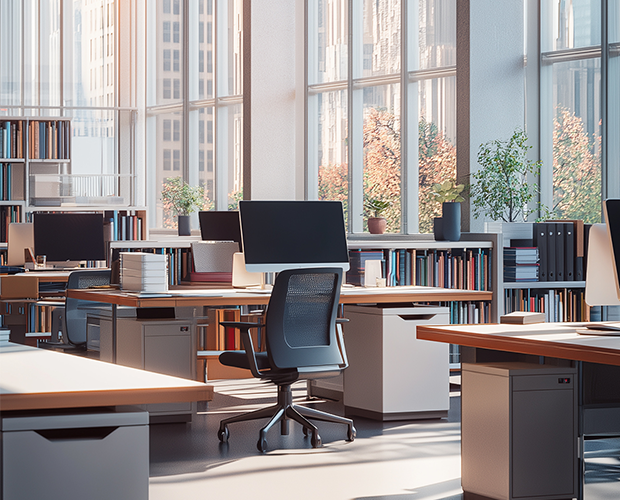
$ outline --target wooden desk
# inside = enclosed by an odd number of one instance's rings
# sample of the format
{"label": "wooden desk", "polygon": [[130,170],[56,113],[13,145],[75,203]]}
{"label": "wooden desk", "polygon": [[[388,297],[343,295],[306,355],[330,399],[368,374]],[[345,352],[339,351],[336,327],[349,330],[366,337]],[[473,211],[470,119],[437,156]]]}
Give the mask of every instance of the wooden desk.
{"label": "wooden desk", "polygon": [[0,411],[49,409],[56,408],[75,408],[211,400],[213,396],[213,387],[202,383],[71,355],[4,342],[0,346]]}
{"label": "wooden desk", "polygon": [[[585,373],[599,369],[603,372],[620,365],[620,336],[606,336],[578,335],[575,330],[584,323],[545,323],[529,325],[492,324],[482,325],[423,326],[417,327],[417,335],[420,339],[457,344],[462,346],[553,358],[576,362],[578,401],[575,405],[577,425],[571,442],[578,442],[573,458],[577,464],[577,498],[583,498],[583,454],[585,437],[620,435],[620,395],[615,393],[615,401],[610,400],[603,403],[588,404],[590,391],[597,392]],[[508,363],[484,363],[480,365],[463,365],[462,376],[462,441],[461,445],[463,490],[469,488],[473,493],[484,494],[471,488],[466,482],[472,478],[489,476],[488,468],[482,472],[480,446],[472,439],[465,436],[480,434],[476,426],[486,427],[486,431],[512,425],[512,418],[497,423],[498,413],[487,412],[484,407],[489,399],[489,390],[478,391],[482,385],[471,381],[482,380],[480,375],[469,376],[469,372],[498,369],[502,366],[510,368]],[[552,422],[551,428],[558,428],[570,419],[570,411]],[[479,419],[489,419],[481,424],[464,416],[473,406]],[[618,372],[614,371],[600,379],[617,378]],[[526,367],[543,368],[540,364],[522,363]],[[525,436],[519,435],[510,440],[525,441]],[[511,405],[513,401],[506,396],[504,407]],[[561,375],[555,375],[555,381],[559,383],[564,380]],[[538,439],[545,440],[548,436],[542,435]],[[557,463],[544,459],[544,463]],[[466,476],[465,470],[470,471],[470,475]],[[540,459],[544,452],[535,457]]]}
{"label": "wooden desk", "polygon": [[[118,290],[84,289],[67,291],[67,297],[83,300],[112,304],[112,342],[113,362],[116,362],[117,328],[117,306],[157,308],[157,307],[210,306],[265,305],[269,302],[270,294],[228,288],[208,289],[185,288],[178,290],[172,290],[167,294],[144,296],[140,294],[125,292]],[[397,304],[404,305],[423,302],[467,301],[492,301],[492,291],[476,291],[414,286],[404,287],[368,288],[341,288],[340,304]]]}

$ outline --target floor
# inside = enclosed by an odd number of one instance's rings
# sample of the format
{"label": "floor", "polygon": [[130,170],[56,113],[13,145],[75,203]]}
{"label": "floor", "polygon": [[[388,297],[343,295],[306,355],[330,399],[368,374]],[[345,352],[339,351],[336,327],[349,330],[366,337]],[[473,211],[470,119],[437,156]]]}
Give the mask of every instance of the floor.
{"label": "floor", "polygon": [[[257,449],[258,431],[265,421],[231,424],[229,443],[221,444],[217,437],[219,420],[232,414],[272,404],[275,400],[275,388],[255,380],[214,381],[216,397],[207,405],[201,403],[192,424],[164,424],[151,426],[150,455],[150,500],[159,500],[210,498],[241,499],[311,499],[462,500],[460,478],[460,386],[451,384],[451,405],[448,418],[436,420],[382,423],[360,418],[354,419],[358,437],[352,442],[345,442],[346,426],[328,423],[318,424],[324,447],[314,450],[299,426],[291,423],[289,436],[280,436],[277,428],[270,432],[268,443],[269,451],[263,455]],[[620,439],[587,442],[588,453],[585,500],[620,499]],[[326,411],[342,414],[342,407],[338,402],[319,400],[310,404]],[[305,384],[294,386],[294,400],[305,402]]]}

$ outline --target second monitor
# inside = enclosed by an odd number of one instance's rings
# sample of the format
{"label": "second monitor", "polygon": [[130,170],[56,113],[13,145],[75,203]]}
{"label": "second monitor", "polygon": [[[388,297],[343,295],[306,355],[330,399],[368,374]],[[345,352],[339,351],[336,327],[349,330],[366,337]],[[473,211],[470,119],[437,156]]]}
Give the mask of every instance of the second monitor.
{"label": "second monitor", "polygon": [[198,213],[201,233],[201,239],[204,241],[233,241],[239,244],[241,250],[241,233],[239,215],[239,211],[202,211]]}

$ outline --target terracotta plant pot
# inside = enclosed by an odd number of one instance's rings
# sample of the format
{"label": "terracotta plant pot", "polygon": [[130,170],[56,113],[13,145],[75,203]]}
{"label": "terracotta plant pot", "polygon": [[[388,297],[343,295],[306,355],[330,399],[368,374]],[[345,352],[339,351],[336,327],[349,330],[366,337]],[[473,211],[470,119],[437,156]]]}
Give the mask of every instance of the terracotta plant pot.
{"label": "terracotta plant pot", "polygon": [[386,219],[382,217],[371,217],[367,219],[368,229],[371,234],[384,234],[386,229],[387,223]]}

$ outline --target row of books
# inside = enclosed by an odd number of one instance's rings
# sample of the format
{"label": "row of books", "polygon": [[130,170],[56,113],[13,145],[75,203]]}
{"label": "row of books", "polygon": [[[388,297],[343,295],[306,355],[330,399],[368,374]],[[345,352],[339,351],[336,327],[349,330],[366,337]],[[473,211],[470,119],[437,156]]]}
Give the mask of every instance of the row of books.
{"label": "row of books", "polygon": [[141,210],[135,211],[126,211],[112,210],[104,212],[104,230],[106,233],[106,241],[129,241],[142,240],[146,239],[145,234],[146,226],[145,222],[146,218],[146,211]]}
{"label": "row of books", "polygon": [[476,324],[489,323],[491,320],[491,303],[482,301],[454,301],[448,303],[450,311],[450,324]]}
{"label": "row of books", "polygon": [[364,286],[365,267],[368,260],[380,260],[382,264],[382,272],[388,286],[418,285],[471,290],[492,290],[492,252],[488,249],[472,249],[464,250],[460,249],[444,250],[391,249],[389,250],[350,250],[349,254],[350,262],[350,269],[346,276],[347,283]]}
{"label": "row of books", "polygon": [[29,122],[29,157],[33,159],[68,159],[70,151],[70,122],[65,120],[61,121],[40,121],[34,120]]}
{"label": "row of books", "polygon": [[545,313],[546,322],[576,321],[590,321],[589,308],[585,302],[583,289],[572,289],[568,288],[558,289],[536,289],[525,288],[521,289],[511,289],[505,290],[504,297],[504,310],[506,314],[515,311],[521,311],[540,312]]}
{"label": "row of books", "polygon": [[0,208],[0,242],[7,242],[7,235],[8,227],[9,223],[22,222],[22,207],[19,205],[2,205]]}
{"label": "row of books", "polygon": [[504,282],[535,282],[539,280],[539,249],[536,247],[508,247],[503,249],[504,265]]}
{"label": "row of books", "polygon": [[20,159],[24,158],[24,149],[23,147],[24,141],[22,129],[23,125],[23,121],[5,121],[0,123],[0,158],[9,159]]}
{"label": "row of books", "polygon": [[24,181],[24,164],[0,163],[0,200],[6,201],[15,200],[23,200],[24,196],[24,191],[23,187]]}
{"label": "row of books", "polygon": [[[238,321],[258,323],[264,323],[264,319],[262,314],[241,314],[240,308],[207,308],[208,325],[206,328],[205,349],[209,351],[238,350],[243,348],[239,330],[234,328],[228,328],[221,325],[221,321]],[[252,328],[250,332],[254,349],[256,352],[265,351],[266,347],[265,326],[261,328]]]}

